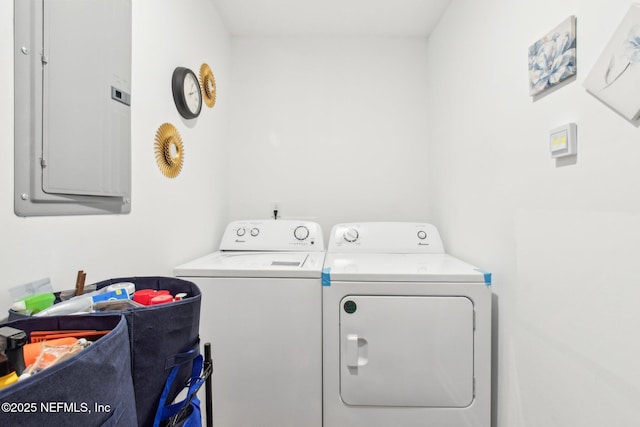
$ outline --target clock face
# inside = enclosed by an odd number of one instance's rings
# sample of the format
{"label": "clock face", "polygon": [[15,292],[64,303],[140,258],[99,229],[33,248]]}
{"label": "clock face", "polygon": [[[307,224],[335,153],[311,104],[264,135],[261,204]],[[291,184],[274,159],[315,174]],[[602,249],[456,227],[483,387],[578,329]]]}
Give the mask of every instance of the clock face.
{"label": "clock face", "polygon": [[174,71],[172,78],[172,89],[174,101],[178,111],[183,118],[190,119],[196,118],[200,113],[202,105],[202,95],[199,82],[195,74],[190,69],[182,67],[177,67]]}
{"label": "clock face", "polygon": [[186,74],[184,81],[184,87],[183,87],[186,104],[191,113],[196,114],[198,113],[201,106],[201,95],[200,86],[194,74]]}

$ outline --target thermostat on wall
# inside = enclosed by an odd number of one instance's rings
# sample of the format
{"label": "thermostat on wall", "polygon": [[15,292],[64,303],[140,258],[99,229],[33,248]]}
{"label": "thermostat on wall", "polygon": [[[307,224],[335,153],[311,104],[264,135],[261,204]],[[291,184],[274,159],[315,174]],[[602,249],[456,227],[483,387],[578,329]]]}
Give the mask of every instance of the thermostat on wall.
{"label": "thermostat on wall", "polygon": [[570,123],[563,126],[551,130],[549,134],[550,138],[550,153],[552,158],[556,158],[574,155],[578,154],[577,153],[576,143],[577,127],[575,123]]}

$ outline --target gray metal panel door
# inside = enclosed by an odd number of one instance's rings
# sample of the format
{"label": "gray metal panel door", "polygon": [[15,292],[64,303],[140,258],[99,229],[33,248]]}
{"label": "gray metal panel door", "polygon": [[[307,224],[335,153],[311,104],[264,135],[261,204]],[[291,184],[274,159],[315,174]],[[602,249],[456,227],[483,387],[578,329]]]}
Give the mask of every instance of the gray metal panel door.
{"label": "gray metal panel door", "polygon": [[131,26],[130,5],[128,0],[59,0],[44,2],[43,115],[43,191],[49,193],[106,196],[128,196],[130,184],[130,106],[112,97],[115,90],[128,96],[131,92],[130,71],[130,54]]}
{"label": "gray metal panel door", "polygon": [[465,297],[399,296],[360,296],[343,297],[340,309],[340,391],[342,400],[349,405],[424,407],[467,407],[472,403],[474,395],[473,356],[474,328],[474,309],[472,301]]}

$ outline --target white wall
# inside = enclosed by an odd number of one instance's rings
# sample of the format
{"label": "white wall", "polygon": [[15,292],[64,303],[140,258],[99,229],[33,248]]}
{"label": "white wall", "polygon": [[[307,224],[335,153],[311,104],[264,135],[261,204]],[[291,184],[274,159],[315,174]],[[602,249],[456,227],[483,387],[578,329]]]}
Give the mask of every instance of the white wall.
{"label": "white wall", "polygon": [[[184,0],[178,8],[175,1],[134,0],[133,5],[132,119],[132,213],[124,216],[75,216],[32,218],[17,218],[13,212],[13,3],[8,1],[0,3],[0,93],[0,127],[4,132],[0,144],[4,151],[0,159],[0,223],[3,229],[0,244],[0,310],[9,306],[8,287],[50,276],[55,290],[73,288],[78,269],[86,270],[88,283],[109,278],[130,275],[170,275],[174,266],[216,248],[222,228],[226,224],[228,184],[226,178],[227,115],[229,96],[230,38],[211,2],[207,0]],[[186,66],[197,72],[204,61],[212,67],[218,86],[218,102],[212,110],[203,105],[203,111],[195,124],[186,124],[176,111],[171,92],[171,76],[175,66]],[[157,128],[164,122],[172,122],[182,135],[185,147],[185,163],[181,174],[172,181],[160,173],[154,158],[154,139]],[[79,71],[91,73],[91,69]]]}
{"label": "white wall", "polygon": [[[583,90],[582,82],[632,2],[619,0],[533,0],[515,2],[510,0],[454,0],[429,41],[427,58],[432,132],[429,155],[429,206],[432,218],[440,228],[448,251],[493,272],[496,307],[495,355],[497,408],[495,415],[499,426],[631,426],[640,423],[640,376],[638,328],[640,324],[640,271],[637,267],[640,250],[640,215],[639,130]],[[573,81],[534,102],[528,95],[527,47],[570,15],[578,16],[578,76]],[[548,130],[573,120],[578,126],[578,155],[576,164],[559,167],[548,156]]]}
{"label": "white wall", "polygon": [[427,216],[426,144],[428,135],[427,114],[427,85],[426,40],[418,38],[366,38],[234,37],[232,43],[232,84],[230,156],[230,217],[236,219],[267,218],[272,214],[272,201],[278,201],[282,217],[311,218],[321,223],[326,236],[334,223],[349,221],[393,220],[424,221]]}

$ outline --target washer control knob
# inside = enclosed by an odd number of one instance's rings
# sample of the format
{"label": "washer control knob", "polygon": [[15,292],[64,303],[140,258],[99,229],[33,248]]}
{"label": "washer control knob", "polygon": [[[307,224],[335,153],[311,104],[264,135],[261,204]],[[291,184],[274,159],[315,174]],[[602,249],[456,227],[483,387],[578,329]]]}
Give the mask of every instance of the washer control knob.
{"label": "washer control knob", "polygon": [[250,235],[254,237],[258,236],[260,232],[260,230],[259,229],[254,227],[250,231]]}
{"label": "washer control knob", "polygon": [[305,226],[299,226],[295,228],[294,233],[294,237],[298,240],[302,241],[308,238],[310,233],[308,228]]}
{"label": "washer control knob", "polygon": [[350,243],[352,243],[358,240],[359,236],[358,230],[355,228],[351,227],[344,231],[343,236],[344,240]]}
{"label": "washer control knob", "polygon": [[243,227],[239,228],[238,228],[236,232],[237,236],[240,237],[244,236],[246,232],[245,228],[241,228]]}
{"label": "washer control knob", "polygon": [[426,239],[427,235],[425,231],[421,230],[417,232],[417,237],[422,240]]}

